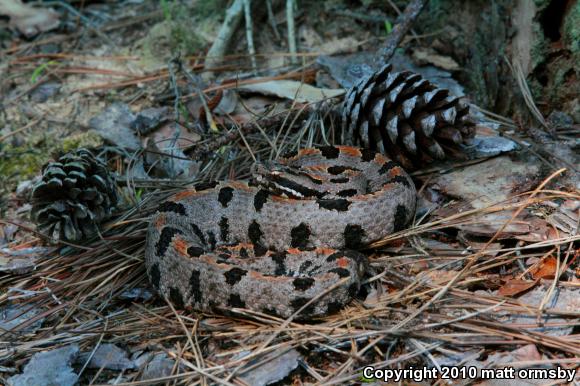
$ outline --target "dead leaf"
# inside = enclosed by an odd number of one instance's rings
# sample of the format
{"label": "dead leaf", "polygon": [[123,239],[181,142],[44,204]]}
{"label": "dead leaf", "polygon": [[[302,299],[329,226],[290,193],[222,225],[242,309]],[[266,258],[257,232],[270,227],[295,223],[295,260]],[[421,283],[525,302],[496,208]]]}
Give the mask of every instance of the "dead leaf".
{"label": "dead leaf", "polygon": [[456,277],[458,273],[457,271],[432,270],[424,273],[425,276],[430,279],[430,283],[434,285],[443,285],[449,283],[452,279]]}
{"label": "dead leaf", "polygon": [[434,49],[426,47],[421,47],[413,50],[412,57],[421,65],[427,64],[431,64],[442,69],[450,71],[455,71],[459,69],[458,63],[450,57],[442,55],[436,53]]}
{"label": "dead leaf", "polygon": [[16,28],[18,31],[28,38],[33,37],[39,33],[49,31],[56,28],[60,25],[60,14],[49,8],[34,8],[26,4],[23,4],[21,0],[0,0],[0,15],[4,15],[10,17],[10,27]]}
{"label": "dead leaf", "polygon": [[557,265],[558,263],[556,258],[550,256],[542,261],[531,273],[534,279],[539,279],[543,278],[547,279],[551,279],[555,278],[557,271]]}
{"label": "dead leaf", "polygon": [[135,116],[127,104],[117,102],[108,106],[97,115],[89,120],[89,126],[96,131],[107,141],[116,146],[131,150],[141,149],[141,145],[139,140],[131,128],[131,124],[135,121]]}
{"label": "dead leaf", "polygon": [[[563,286],[559,286],[553,291],[550,290],[551,285],[539,285],[519,297],[517,301],[526,308],[529,312],[517,312],[510,313],[501,311],[496,315],[504,325],[511,325],[518,328],[553,336],[567,336],[572,333],[577,323],[577,318],[556,315],[559,313],[573,315],[580,309],[580,288]],[[550,312],[539,314],[535,311],[541,305],[543,305],[543,309]]]}
{"label": "dead leaf", "polygon": [[540,162],[535,159],[525,160],[517,160],[504,155],[473,165],[459,169],[455,169],[449,173],[438,176],[432,183],[437,183],[443,192],[451,196],[461,198],[471,204],[474,209],[483,208],[493,203],[505,200],[516,192],[531,190],[540,173]]}
{"label": "dead leaf", "polygon": [[[246,366],[247,370],[243,367],[240,371],[240,378],[249,385],[264,386],[280,381],[298,366],[302,357],[300,353],[294,349],[289,349],[281,348],[250,361]],[[243,352],[238,356],[243,357],[249,353]]]}
{"label": "dead leaf", "polygon": [[324,89],[315,87],[298,81],[286,80],[275,80],[239,86],[238,89],[241,90],[264,94],[265,95],[273,95],[282,98],[290,99],[302,103],[314,103],[329,98],[340,96],[345,93],[345,89]]}
{"label": "dead leaf", "polygon": [[539,280],[532,281],[512,278],[508,280],[503,286],[498,289],[498,295],[505,296],[514,296],[522,293],[528,290],[533,287],[537,284]]}

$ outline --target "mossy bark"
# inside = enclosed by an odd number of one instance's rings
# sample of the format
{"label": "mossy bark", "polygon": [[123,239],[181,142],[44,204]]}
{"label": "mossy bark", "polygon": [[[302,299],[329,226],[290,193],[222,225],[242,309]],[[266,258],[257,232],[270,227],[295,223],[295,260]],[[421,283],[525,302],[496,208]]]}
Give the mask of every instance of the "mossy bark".
{"label": "mossy bark", "polygon": [[578,77],[580,58],[580,0],[492,0],[475,0],[471,1],[451,0],[431,0],[416,25],[422,34],[433,34],[428,43],[439,51],[452,57],[460,64],[463,70],[458,76],[475,102],[481,106],[501,114],[512,115],[525,115],[526,109],[508,62],[519,61],[538,107],[545,116],[555,109],[565,112],[578,122],[580,118],[578,107]]}

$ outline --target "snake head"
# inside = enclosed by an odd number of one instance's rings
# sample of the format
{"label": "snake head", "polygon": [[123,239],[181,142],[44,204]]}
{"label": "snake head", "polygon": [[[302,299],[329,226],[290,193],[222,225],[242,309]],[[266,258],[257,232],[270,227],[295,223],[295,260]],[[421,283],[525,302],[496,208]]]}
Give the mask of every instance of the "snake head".
{"label": "snake head", "polygon": [[325,196],[327,190],[323,183],[307,172],[297,169],[293,169],[275,162],[266,162],[264,163],[255,163],[251,170],[253,175],[252,182],[256,185],[263,187],[273,194],[289,198],[299,199],[316,198],[321,198]]}

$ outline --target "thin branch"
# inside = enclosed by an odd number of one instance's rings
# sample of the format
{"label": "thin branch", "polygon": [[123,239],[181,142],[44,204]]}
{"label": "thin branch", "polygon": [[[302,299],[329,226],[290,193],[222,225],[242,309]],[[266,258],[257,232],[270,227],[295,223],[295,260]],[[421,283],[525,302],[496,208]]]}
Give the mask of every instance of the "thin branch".
{"label": "thin branch", "polygon": [[281,37],[277,27],[276,21],[273,12],[272,7],[271,0],[266,0],[267,9],[268,15],[268,20],[275,35],[277,41],[280,41]]}
{"label": "thin branch", "polygon": [[385,45],[377,55],[375,60],[380,63],[386,63],[390,61],[395,51],[410,28],[415,19],[416,19],[424,7],[428,0],[412,0],[407,6],[401,16],[400,21],[396,24],[388,37]]}
{"label": "thin branch", "polygon": [[288,39],[288,45],[291,56],[291,64],[297,64],[297,53],[295,33],[294,12],[294,0],[286,0],[286,15],[287,19]]}
{"label": "thin branch", "polygon": [[211,68],[216,66],[223,58],[228,45],[241,20],[243,12],[244,0],[235,0],[234,2],[226,12],[225,19],[212,46],[209,50],[205,62],[206,68]]}
{"label": "thin branch", "polygon": [[255,55],[255,51],[253,37],[253,31],[251,11],[251,0],[244,0],[244,9],[246,32],[246,36],[248,48],[248,53],[249,53],[253,71],[255,72],[257,71],[257,67]]}

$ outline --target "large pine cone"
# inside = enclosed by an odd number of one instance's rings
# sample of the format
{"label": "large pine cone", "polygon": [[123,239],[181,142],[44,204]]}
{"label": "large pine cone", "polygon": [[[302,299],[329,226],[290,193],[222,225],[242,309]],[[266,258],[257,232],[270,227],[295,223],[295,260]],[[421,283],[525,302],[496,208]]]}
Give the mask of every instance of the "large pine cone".
{"label": "large pine cone", "polygon": [[413,169],[436,159],[442,159],[451,153],[457,154],[458,145],[467,141],[475,135],[474,124],[469,115],[469,107],[459,99],[450,95],[448,90],[441,89],[419,75],[410,71],[392,72],[392,65],[386,65],[376,72],[362,79],[349,90],[345,98],[342,115],[342,143],[359,145],[385,153],[408,169]]}
{"label": "large pine cone", "polygon": [[110,216],[118,200],[115,182],[104,163],[97,159],[89,150],[81,149],[62,155],[57,162],[51,162],[43,167],[42,179],[33,189],[33,198],[32,217],[37,223],[39,230],[56,240],[78,241],[95,235],[100,223]]}

